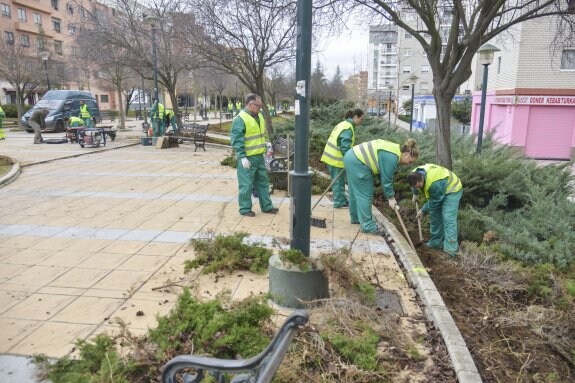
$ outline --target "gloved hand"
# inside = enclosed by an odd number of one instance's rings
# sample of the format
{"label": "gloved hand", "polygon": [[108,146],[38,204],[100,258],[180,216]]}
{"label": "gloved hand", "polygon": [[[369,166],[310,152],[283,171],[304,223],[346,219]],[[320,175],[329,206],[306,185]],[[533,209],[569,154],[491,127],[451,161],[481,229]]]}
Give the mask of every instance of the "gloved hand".
{"label": "gloved hand", "polygon": [[421,208],[417,213],[416,218],[418,219],[422,219],[423,217],[423,211]]}
{"label": "gloved hand", "polygon": [[399,206],[396,201],[395,198],[392,198],[388,200],[388,203],[391,209],[399,211]]}
{"label": "gloved hand", "polygon": [[245,157],[243,157],[242,159],[241,157],[241,162],[244,169],[249,169],[251,168],[251,164],[249,160]]}
{"label": "gloved hand", "polygon": [[412,198],[412,202],[414,203],[418,202],[418,195],[413,195]]}

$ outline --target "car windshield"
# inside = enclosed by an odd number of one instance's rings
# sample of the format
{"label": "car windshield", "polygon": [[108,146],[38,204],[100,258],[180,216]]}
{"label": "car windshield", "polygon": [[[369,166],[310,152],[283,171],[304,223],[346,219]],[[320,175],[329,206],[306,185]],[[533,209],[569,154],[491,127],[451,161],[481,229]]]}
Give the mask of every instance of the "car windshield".
{"label": "car windshield", "polygon": [[58,110],[64,101],[65,100],[40,100],[34,107],[34,109],[43,108],[45,108],[51,111]]}

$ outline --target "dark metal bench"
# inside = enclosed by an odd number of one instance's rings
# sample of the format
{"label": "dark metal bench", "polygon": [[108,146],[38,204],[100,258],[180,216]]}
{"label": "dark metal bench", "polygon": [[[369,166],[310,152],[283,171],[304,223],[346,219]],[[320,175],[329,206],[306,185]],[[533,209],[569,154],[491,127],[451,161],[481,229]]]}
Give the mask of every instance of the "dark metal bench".
{"label": "dark metal bench", "polygon": [[186,383],[195,383],[203,381],[206,371],[218,382],[225,382],[225,374],[235,374],[230,383],[268,383],[272,380],[287,351],[293,337],[297,329],[308,321],[310,315],[304,311],[296,311],[289,316],[271,342],[261,353],[251,358],[243,360],[227,360],[189,355],[183,355],[172,358],[163,368],[162,375],[162,383],[174,383],[182,381]]}
{"label": "dark metal bench", "polygon": [[112,121],[115,121],[115,113],[112,111],[101,111],[100,114],[99,118],[98,123],[101,123],[104,119]]}
{"label": "dark metal bench", "polygon": [[294,142],[290,137],[289,142],[286,137],[279,136],[272,145],[273,155],[273,159],[267,164],[271,189],[270,193],[272,193],[276,190],[288,190],[288,174],[291,169],[293,169],[294,153]]}
{"label": "dark metal bench", "polygon": [[183,124],[178,130],[178,142],[181,143],[185,141],[192,142],[195,146],[195,152],[198,148],[202,148],[205,152],[205,144],[207,132],[209,128],[209,124],[205,125],[201,125],[194,123],[190,124]]}

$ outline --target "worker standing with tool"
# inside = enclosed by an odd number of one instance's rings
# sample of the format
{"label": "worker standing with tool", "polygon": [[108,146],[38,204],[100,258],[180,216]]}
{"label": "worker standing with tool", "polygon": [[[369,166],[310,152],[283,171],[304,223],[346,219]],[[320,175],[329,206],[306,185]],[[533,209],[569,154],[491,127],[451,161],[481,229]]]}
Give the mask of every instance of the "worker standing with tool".
{"label": "worker standing with tool", "polygon": [[[332,131],[325,146],[321,161],[327,164],[328,170],[333,183],[332,189],[333,191],[333,202],[335,208],[345,208],[349,207],[349,202],[345,194],[345,172],[343,158],[347,151],[350,150],[355,143],[355,127],[361,125],[364,117],[364,112],[360,109],[355,109],[346,113],[345,120],[339,123]],[[344,172],[341,176],[338,175],[342,172]]]}
{"label": "worker standing with tool", "polygon": [[379,139],[366,142],[355,146],[344,155],[344,168],[348,177],[348,185],[350,197],[349,211],[352,224],[361,224],[361,231],[365,233],[383,234],[374,221],[372,215],[372,205],[374,193],[374,177],[379,175],[384,194],[388,201],[390,207],[395,210],[399,208],[394,197],[393,178],[399,164],[408,165],[414,162],[419,156],[419,149],[414,139],[410,138],[402,145]]}
{"label": "worker standing with tool", "polygon": [[416,168],[412,172],[407,175],[407,180],[413,189],[413,201],[416,202],[420,191],[422,189],[427,201],[417,213],[417,218],[421,218],[425,213],[430,212],[430,238],[426,245],[428,248],[441,249],[453,257],[456,255],[458,247],[457,236],[458,238],[457,219],[457,215],[459,204],[463,191],[462,183],[458,177],[448,169],[434,164],[426,164]]}
{"label": "worker standing with tool", "polygon": [[246,108],[240,111],[233,121],[230,137],[231,144],[234,150],[237,161],[237,172],[239,188],[238,199],[240,215],[254,218],[255,214],[252,210],[252,202],[251,198],[252,186],[256,190],[262,212],[276,214],[280,209],[273,207],[269,192],[269,180],[265,163],[264,154],[266,150],[265,134],[266,128],[264,117],[260,112],[263,103],[259,95],[253,94],[247,94],[245,101]]}

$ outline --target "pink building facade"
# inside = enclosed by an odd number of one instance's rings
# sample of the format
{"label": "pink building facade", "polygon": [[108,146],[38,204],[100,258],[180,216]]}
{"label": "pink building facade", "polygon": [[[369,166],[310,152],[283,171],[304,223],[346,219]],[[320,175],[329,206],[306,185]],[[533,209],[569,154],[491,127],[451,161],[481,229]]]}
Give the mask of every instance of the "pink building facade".
{"label": "pink building facade", "polygon": [[[520,149],[526,157],[537,159],[549,159],[566,160],[575,159],[575,89],[538,89],[519,88],[515,89],[488,90],[487,94],[484,121],[484,132],[494,132],[494,137],[500,142]],[[479,126],[481,99],[481,91],[473,92],[473,104],[471,120],[471,132],[477,134]]]}

